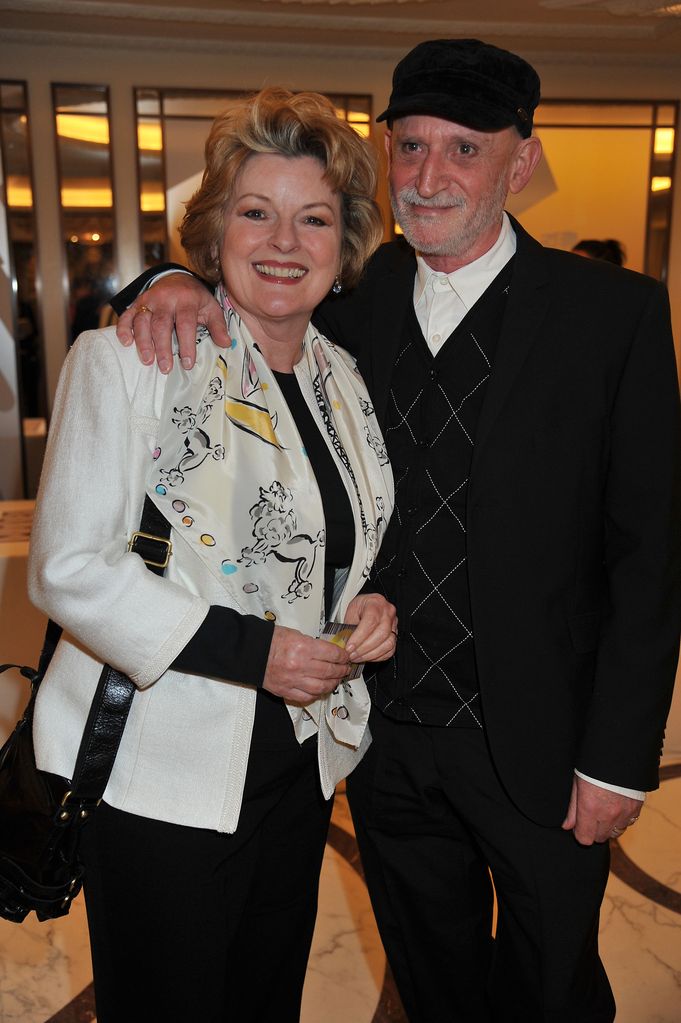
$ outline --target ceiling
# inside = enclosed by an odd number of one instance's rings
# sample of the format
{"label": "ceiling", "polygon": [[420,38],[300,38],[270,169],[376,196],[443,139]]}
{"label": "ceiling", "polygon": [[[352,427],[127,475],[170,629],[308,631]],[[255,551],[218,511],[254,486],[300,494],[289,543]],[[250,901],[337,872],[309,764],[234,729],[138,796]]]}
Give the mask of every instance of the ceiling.
{"label": "ceiling", "polygon": [[481,35],[488,41],[529,54],[590,61],[602,56],[618,61],[636,60],[681,66],[681,4],[665,0],[180,0],[174,3],[167,0],[0,0],[0,42],[87,44],[116,41],[127,48],[153,47],[157,41],[166,48],[215,50],[233,47],[257,50],[273,46],[333,55],[357,52],[392,57],[425,38]]}

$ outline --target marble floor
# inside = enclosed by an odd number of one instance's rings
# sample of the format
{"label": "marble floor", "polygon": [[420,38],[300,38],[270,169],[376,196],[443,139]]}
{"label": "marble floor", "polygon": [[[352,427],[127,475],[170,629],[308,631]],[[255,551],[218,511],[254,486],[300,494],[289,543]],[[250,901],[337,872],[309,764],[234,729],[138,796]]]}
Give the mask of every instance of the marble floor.
{"label": "marble floor", "polygon": [[[681,761],[664,764],[660,791],[650,794],[639,823],[613,845],[613,864],[602,915],[601,934],[602,954],[614,988],[618,1006],[617,1023],[681,1023]],[[302,1023],[407,1023],[394,988],[368,901],[345,798],[341,794],[336,801],[322,877],[320,909],[303,1001]],[[84,910],[80,897],[66,919],[40,924],[33,917],[18,926],[0,920],[0,1022],[5,1023],[89,1023],[95,1019]]]}

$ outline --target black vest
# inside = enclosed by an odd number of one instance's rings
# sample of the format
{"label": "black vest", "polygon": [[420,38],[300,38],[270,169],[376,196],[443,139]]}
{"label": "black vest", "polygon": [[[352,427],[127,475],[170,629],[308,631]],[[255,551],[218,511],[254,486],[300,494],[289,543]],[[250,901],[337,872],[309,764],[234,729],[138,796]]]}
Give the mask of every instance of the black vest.
{"label": "black vest", "polygon": [[396,719],[441,726],[481,727],[482,722],[471,620],[466,551],[466,499],[476,428],[499,337],[512,266],[511,259],[434,357],[428,348],[412,306],[392,372],[384,433],[395,478],[396,506],[374,570],[377,588],[396,604],[399,620],[398,645],[395,658],[378,666],[374,675],[365,674],[373,702],[386,714]]}

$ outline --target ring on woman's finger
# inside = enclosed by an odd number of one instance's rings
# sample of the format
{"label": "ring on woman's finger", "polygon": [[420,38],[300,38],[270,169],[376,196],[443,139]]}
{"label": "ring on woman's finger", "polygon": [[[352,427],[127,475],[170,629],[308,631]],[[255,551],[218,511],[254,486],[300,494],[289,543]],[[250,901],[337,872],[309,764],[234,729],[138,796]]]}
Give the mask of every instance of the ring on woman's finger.
{"label": "ring on woman's finger", "polygon": [[611,837],[617,838],[618,837],[622,834],[624,829],[621,829],[617,827],[613,827],[611,831]]}
{"label": "ring on woman's finger", "polygon": [[628,822],[628,826],[630,826],[634,824],[638,821],[639,817],[635,816],[630,818]]}
{"label": "ring on woman's finger", "polygon": [[136,314],[144,313],[146,312],[151,313],[152,311],[150,308],[145,305],[142,305],[136,308]]}

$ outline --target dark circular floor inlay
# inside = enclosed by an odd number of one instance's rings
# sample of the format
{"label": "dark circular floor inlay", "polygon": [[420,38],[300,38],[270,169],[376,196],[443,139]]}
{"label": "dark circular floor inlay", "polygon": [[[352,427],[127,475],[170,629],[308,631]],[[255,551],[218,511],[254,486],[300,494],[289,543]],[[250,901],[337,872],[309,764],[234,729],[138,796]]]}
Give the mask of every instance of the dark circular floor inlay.
{"label": "dark circular floor inlay", "polygon": [[46,1023],[91,1023],[95,1020],[94,989],[91,982],[85,989],[70,1002],[47,1020]]}
{"label": "dark circular floor inlay", "polygon": [[[383,984],[376,1010],[370,1023],[408,1023],[407,1017],[401,1002],[390,967],[386,959],[386,965]],[[366,883],[355,837],[331,821],[327,842],[353,869],[365,884]]]}
{"label": "dark circular floor inlay", "polygon": [[[653,877],[636,864],[624,851],[619,840],[611,840],[611,860],[610,869],[617,878],[648,899],[675,913],[681,914],[681,894]],[[676,778],[681,777],[681,763],[662,766],[660,770],[660,783]]]}

